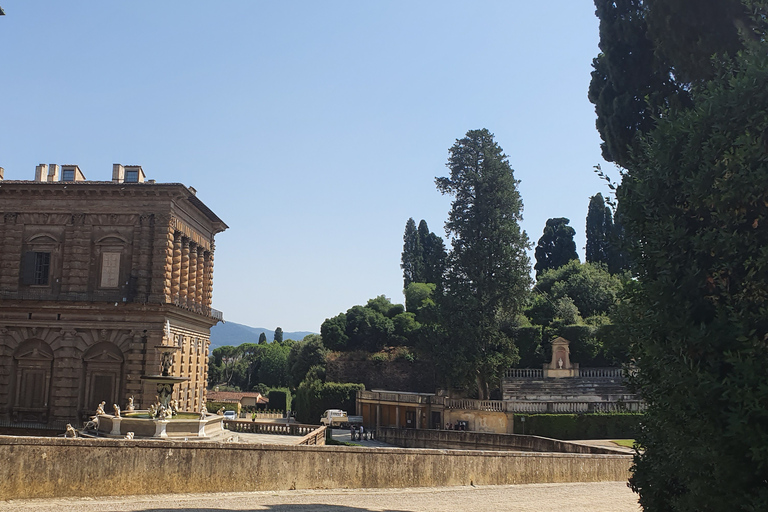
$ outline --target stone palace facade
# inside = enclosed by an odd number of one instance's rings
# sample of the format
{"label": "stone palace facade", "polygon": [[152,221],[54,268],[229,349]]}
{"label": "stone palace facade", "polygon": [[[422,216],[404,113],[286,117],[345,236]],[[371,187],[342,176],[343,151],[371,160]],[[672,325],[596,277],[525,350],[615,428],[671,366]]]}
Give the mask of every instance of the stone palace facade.
{"label": "stone palace facade", "polygon": [[156,346],[171,344],[176,346],[171,375],[189,378],[174,391],[182,409],[197,411],[205,398],[210,328],[223,318],[220,312],[212,309],[214,236],[228,227],[196,197],[195,189],[176,183],[158,183],[146,179],[141,166],[113,165],[112,181],[87,181],[78,166],[37,165],[34,181],[3,181],[0,167],[0,425],[59,428],[66,422],[77,424],[92,414],[101,401],[123,407],[131,396],[137,408],[145,408],[155,401],[155,385],[142,382],[140,375],[158,374],[161,358]]}

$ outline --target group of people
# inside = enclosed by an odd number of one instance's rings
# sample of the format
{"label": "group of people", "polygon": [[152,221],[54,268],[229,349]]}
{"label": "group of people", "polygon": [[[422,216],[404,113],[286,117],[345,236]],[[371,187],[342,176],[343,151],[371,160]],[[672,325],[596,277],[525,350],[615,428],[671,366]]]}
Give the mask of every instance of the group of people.
{"label": "group of people", "polygon": [[360,440],[372,438],[372,433],[367,432],[361,424],[359,427],[353,426],[355,425],[350,425],[350,429],[351,441],[356,439]]}
{"label": "group of people", "polygon": [[466,431],[467,429],[467,422],[461,421],[460,421],[455,424],[453,423],[446,423],[445,425],[445,429],[448,430],[462,430]]}

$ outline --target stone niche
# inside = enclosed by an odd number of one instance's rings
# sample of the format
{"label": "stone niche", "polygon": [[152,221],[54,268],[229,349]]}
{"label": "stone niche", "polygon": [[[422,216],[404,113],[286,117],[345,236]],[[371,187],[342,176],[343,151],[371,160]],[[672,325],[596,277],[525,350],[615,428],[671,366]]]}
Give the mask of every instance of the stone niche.
{"label": "stone niche", "polygon": [[552,341],[552,357],[550,362],[543,365],[543,376],[546,378],[555,378],[578,377],[578,363],[571,363],[570,358],[569,341],[561,336]]}

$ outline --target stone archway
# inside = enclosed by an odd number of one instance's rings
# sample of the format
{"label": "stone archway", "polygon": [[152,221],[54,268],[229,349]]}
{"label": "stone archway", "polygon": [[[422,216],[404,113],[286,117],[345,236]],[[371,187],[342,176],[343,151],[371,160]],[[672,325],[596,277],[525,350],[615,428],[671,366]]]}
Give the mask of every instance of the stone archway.
{"label": "stone archway", "polygon": [[53,351],[47,343],[39,339],[30,339],[21,343],[14,352],[14,384],[15,390],[12,411],[13,420],[17,422],[36,422],[45,423],[48,417],[52,370],[54,358]]}
{"label": "stone archway", "polygon": [[106,402],[105,410],[110,411],[113,404],[119,404],[122,394],[124,357],[122,352],[115,344],[108,342],[100,342],[88,349],[83,356],[83,366],[84,376],[83,380],[85,391],[85,415],[92,415],[101,401]]}

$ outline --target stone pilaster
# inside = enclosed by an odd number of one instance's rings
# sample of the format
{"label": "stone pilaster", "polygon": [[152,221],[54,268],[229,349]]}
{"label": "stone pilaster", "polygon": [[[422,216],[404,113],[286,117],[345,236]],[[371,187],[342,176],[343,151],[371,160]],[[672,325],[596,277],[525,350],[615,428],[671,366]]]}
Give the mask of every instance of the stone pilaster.
{"label": "stone pilaster", "polygon": [[18,221],[18,213],[4,213],[3,245],[0,249],[2,257],[0,260],[0,289],[7,292],[17,292],[19,283],[22,245],[22,226]]}
{"label": "stone pilaster", "polygon": [[91,233],[92,227],[88,222],[86,214],[82,213],[76,213],[71,216],[72,232],[72,239],[64,241],[65,249],[62,277],[67,285],[64,290],[75,293],[87,293],[88,291],[91,250]]}
{"label": "stone pilaster", "polygon": [[83,365],[82,356],[76,348],[77,331],[73,329],[62,329],[59,334],[60,340],[60,346],[56,349],[54,358],[52,380],[55,384],[51,389],[49,411],[52,416],[60,418],[68,418],[75,422],[79,423],[80,395],[81,382]]}
{"label": "stone pilaster", "polygon": [[150,302],[161,303],[166,303],[171,301],[171,277],[173,254],[173,230],[170,226],[170,217],[165,215],[160,215],[155,217],[155,221],[153,224],[153,247],[151,257],[152,277],[150,287]]}

